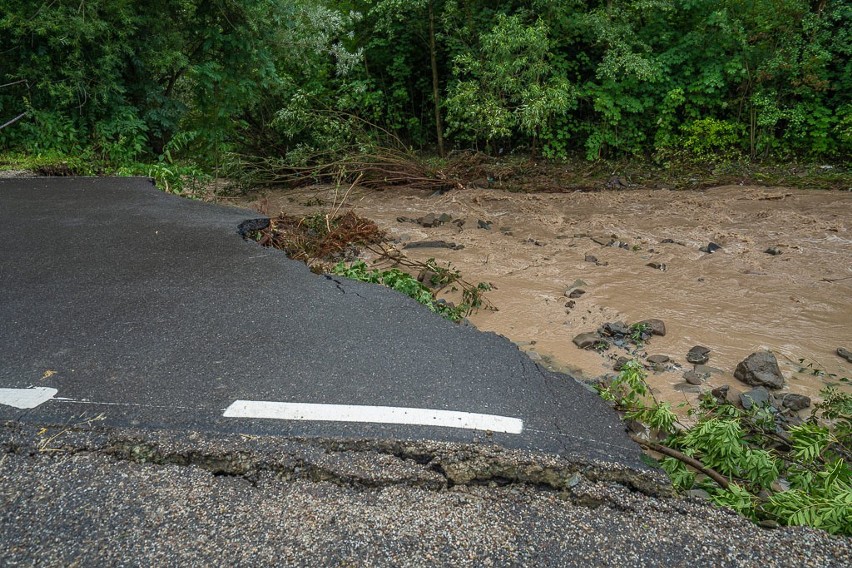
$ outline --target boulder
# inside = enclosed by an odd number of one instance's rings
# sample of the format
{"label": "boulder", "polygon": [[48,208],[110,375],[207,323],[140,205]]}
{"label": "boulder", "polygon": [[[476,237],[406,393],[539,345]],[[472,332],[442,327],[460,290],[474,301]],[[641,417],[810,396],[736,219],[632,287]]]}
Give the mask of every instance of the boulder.
{"label": "boulder", "polygon": [[838,347],[836,351],[837,355],[849,362],[852,363],[852,352],[844,348],[840,347]]}
{"label": "boulder", "polygon": [[630,329],[625,322],[618,321],[616,322],[610,322],[604,323],[600,330],[603,334],[611,336],[621,336],[630,335],[631,332]]}
{"label": "boulder", "polygon": [[672,389],[677,391],[689,394],[699,394],[702,392],[700,387],[696,385],[692,385],[687,383],[682,383],[675,385]]}
{"label": "boulder", "polygon": [[441,225],[443,221],[440,221],[439,216],[433,213],[430,213],[415,220],[422,226],[429,228],[433,227],[437,227]]}
{"label": "boulder", "polygon": [[715,388],[711,391],[711,395],[720,403],[727,401],[727,396],[730,389],[729,385],[722,385]]}
{"label": "boulder", "polygon": [[711,350],[709,348],[702,346],[698,345],[691,348],[687,354],[686,358],[689,363],[698,364],[702,364],[706,363],[709,359],[709,354]]}
{"label": "boulder", "polygon": [[596,333],[589,332],[585,333],[582,333],[578,335],[573,339],[573,343],[579,348],[583,349],[587,349],[593,346],[600,341],[599,337]]}
{"label": "boulder", "polygon": [[759,407],[770,405],[770,395],[768,390],[762,386],[740,394],[740,401],[744,409],[748,410],[755,405]]}
{"label": "boulder", "polygon": [[668,356],[660,354],[652,355],[647,358],[647,361],[653,364],[663,364],[669,362],[670,358]]}
{"label": "boulder", "polygon": [[621,371],[622,369],[631,359],[623,356],[619,356],[621,357],[618,357],[614,364],[613,369],[616,371]]}
{"label": "boulder", "polygon": [[811,403],[811,399],[804,395],[792,393],[786,393],[783,397],[781,402],[782,406],[793,411],[798,411],[810,407]]}
{"label": "boulder", "polygon": [[735,378],[751,386],[763,386],[770,389],[780,389],[784,387],[785,381],[783,376],[780,370],[776,359],[773,353],[767,351],[753,353],[738,364],[734,373]]}
{"label": "boulder", "polygon": [[423,268],[420,272],[417,277],[418,282],[431,289],[439,289],[443,286],[439,283],[440,275],[428,268]]}
{"label": "boulder", "polygon": [[696,364],[694,370],[697,374],[706,376],[704,377],[706,378],[713,374],[723,374],[722,370],[709,366],[701,364]]}
{"label": "boulder", "polygon": [[721,249],[722,247],[716,243],[711,241],[707,245],[700,247],[699,251],[711,254]]}
{"label": "boulder", "polygon": [[688,383],[692,385],[701,385],[705,377],[699,374],[694,371],[686,371],[683,376],[684,380]]}
{"label": "boulder", "polygon": [[737,406],[741,405],[741,400],[740,396],[742,392],[736,389],[730,388],[725,393],[725,401],[732,405]]}
{"label": "boulder", "polygon": [[666,328],[665,324],[662,320],[658,319],[648,319],[637,323],[637,325],[641,325],[644,326],[645,330],[649,332],[653,335],[664,336],[666,335]]}
{"label": "boulder", "polygon": [[691,489],[684,492],[684,495],[694,498],[705,500],[710,500],[711,498],[710,494],[705,490],[699,488],[697,489]]}

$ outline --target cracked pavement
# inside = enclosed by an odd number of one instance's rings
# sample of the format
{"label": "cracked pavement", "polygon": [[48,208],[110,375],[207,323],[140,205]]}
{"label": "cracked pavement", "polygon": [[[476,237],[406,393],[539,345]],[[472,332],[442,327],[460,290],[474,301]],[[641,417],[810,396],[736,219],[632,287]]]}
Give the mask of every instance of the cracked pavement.
{"label": "cracked pavement", "polygon": [[7,566],[47,565],[150,566],[154,565],[377,566],[464,566],[669,567],[674,566],[845,567],[852,552],[852,539],[831,537],[812,528],[762,529],[731,512],[717,509],[702,501],[652,493],[653,482],[643,490],[626,479],[618,468],[602,469],[569,460],[522,451],[440,442],[373,442],[283,439],[279,437],[167,432],[110,429],[47,428],[12,422],[6,425],[0,467],[0,555]]}

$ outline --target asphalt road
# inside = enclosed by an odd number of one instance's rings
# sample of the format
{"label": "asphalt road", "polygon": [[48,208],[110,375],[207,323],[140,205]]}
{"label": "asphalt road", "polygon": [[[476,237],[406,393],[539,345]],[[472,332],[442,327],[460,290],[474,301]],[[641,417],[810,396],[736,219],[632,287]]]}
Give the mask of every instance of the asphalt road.
{"label": "asphalt road", "polygon": [[[183,200],[164,194],[141,179],[0,179],[0,565],[7,566],[670,566],[849,566],[852,541],[805,528],[767,530],[700,500],[672,496],[661,472],[645,467],[614,413],[575,380],[540,368],[504,338],[447,322],[407,298],[382,287],[313,275],[301,264],[243,239],[238,231],[256,216],[252,212]],[[286,408],[257,403],[337,405]],[[231,416],[277,414],[278,418]]]}
{"label": "asphalt road", "polygon": [[[617,417],[599,398],[571,378],[545,371],[503,337],[446,321],[403,295],[379,286],[312,274],[304,265],[243,238],[239,231],[262,222],[254,212],[182,199],[161,192],[142,178],[24,178],[0,180],[0,400],[22,389],[37,389],[43,399],[32,409],[0,403],[0,420],[63,424],[78,423],[96,417],[113,426],[294,436],[448,441],[487,444],[611,462],[643,470],[639,447],[629,440]],[[290,408],[281,420],[258,411],[259,402],[339,406]]]}

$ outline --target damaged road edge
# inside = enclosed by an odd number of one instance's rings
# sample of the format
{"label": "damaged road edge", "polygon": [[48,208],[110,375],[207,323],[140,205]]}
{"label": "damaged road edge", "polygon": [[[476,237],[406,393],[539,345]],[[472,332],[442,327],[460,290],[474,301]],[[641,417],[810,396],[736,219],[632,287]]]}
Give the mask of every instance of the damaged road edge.
{"label": "damaged road edge", "polygon": [[566,456],[556,456],[495,446],[425,441],[315,439],[130,429],[96,426],[58,426],[40,427],[19,422],[7,422],[0,425],[0,444],[4,453],[31,455],[72,456],[82,454],[98,454],[118,460],[155,465],[194,466],[216,475],[241,477],[252,483],[262,474],[270,474],[285,480],[302,479],[364,489],[401,485],[439,491],[462,485],[523,485],[552,491],[569,492],[580,483],[613,483],[652,497],[668,497],[674,494],[668,479],[661,470],[636,470],[622,465]]}

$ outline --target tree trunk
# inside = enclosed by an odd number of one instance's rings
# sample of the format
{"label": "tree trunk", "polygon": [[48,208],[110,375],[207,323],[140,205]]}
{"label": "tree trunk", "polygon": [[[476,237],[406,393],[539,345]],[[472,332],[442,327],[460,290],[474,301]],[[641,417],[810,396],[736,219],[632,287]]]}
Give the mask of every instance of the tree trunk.
{"label": "tree trunk", "polygon": [[434,16],[434,2],[430,0],[428,5],[429,9],[429,41],[431,65],[435,121],[438,146],[438,150],[441,157],[445,157],[442,122],[440,108],[439,79],[438,75],[436,51]]}

